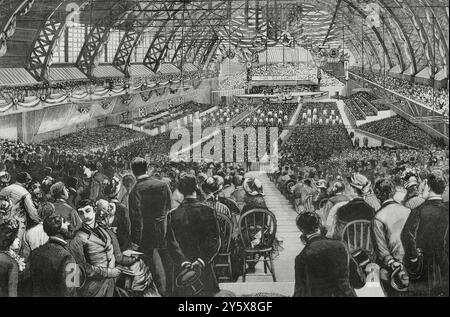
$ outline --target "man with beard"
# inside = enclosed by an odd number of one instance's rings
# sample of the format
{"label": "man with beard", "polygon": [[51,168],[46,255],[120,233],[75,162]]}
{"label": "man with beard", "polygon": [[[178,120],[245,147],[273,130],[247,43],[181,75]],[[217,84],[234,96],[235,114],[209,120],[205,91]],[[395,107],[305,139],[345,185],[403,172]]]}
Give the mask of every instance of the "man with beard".
{"label": "man with beard", "polygon": [[74,258],[67,248],[67,241],[73,237],[73,229],[69,223],[62,217],[58,215],[52,215],[44,219],[43,227],[45,232],[49,237],[49,241],[45,244],[32,252],[30,256],[30,267],[32,291],[32,295],[36,297],[70,297],[77,296],[77,288],[80,284],[80,272]]}
{"label": "man with beard", "polygon": [[78,205],[78,213],[82,221],[82,227],[76,234],[73,240],[69,242],[69,247],[76,260],[77,264],[83,269],[86,275],[86,281],[83,286],[79,291],[79,295],[83,297],[113,297],[116,278],[120,276],[120,271],[116,267],[116,262],[112,240],[106,226],[97,221],[96,214],[95,203],[90,200],[83,200]]}

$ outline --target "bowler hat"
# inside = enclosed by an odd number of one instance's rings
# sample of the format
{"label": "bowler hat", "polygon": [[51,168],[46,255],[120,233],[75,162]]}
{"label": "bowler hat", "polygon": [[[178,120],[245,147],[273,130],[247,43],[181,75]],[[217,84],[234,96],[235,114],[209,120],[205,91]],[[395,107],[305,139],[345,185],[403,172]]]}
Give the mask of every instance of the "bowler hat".
{"label": "bowler hat", "polygon": [[201,275],[202,275],[202,271],[201,267],[197,266],[188,266],[183,269],[176,277],[176,286],[180,288],[191,288],[193,295],[197,295],[204,290],[204,286],[200,279]]}

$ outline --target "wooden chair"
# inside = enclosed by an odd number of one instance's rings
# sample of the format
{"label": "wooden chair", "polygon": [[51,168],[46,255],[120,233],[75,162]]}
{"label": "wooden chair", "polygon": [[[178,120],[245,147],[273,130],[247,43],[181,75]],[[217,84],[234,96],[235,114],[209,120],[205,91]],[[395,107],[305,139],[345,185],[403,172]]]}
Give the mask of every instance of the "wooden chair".
{"label": "wooden chair", "polygon": [[345,226],[342,232],[342,239],[347,245],[349,249],[350,253],[352,253],[358,250],[362,250],[366,252],[369,257],[371,261],[375,261],[374,256],[375,256],[372,242],[371,233],[371,221],[365,220],[358,220],[349,223]]}
{"label": "wooden chair", "polygon": [[[221,242],[221,246],[219,252],[214,261],[214,267],[219,280],[232,281],[233,277],[231,258],[231,246],[233,230],[233,224],[230,218],[223,214],[216,214],[220,234]],[[225,268],[225,271],[228,271],[228,276],[223,277],[223,268]]]}
{"label": "wooden chair", "polygon": [[264,275],[267,275],[269,270],[274,282],[276,282],[276,278],[273,260],[273,247],[276,236],[277,228],[277,223],[275,215],[268,210],[262,209],[255,209],[249,211],[242,215],[239,221],[239,231],[241,240],[243,247],[244,260],[243,265],[243,282],[246,282],[246,275],[247,263],[254,263],[255,265],[259,262],[264,262]]}

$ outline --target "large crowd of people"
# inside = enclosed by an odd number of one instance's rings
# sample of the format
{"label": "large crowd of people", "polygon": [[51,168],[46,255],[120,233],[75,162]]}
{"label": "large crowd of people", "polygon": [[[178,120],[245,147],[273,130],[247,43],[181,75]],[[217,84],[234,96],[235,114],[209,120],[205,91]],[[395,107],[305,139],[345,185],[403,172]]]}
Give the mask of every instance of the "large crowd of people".
{"label": "large crowd of people", "polygon": [[369,72],[359,73],[357,74],[363,77],[398,93],[413,100],[415,100],[432,108],[448,114],[449,104],[449,94],[448,89],[435,89],[434,94],[434,101],[433,98],[433,87],[422,85],[406,80],[396,78],[389,76],[383,76]]}
{"label": "large crowd of people", "polygon": [[[259,261],[269,261],[264,250],[271,250],[270,256],[275,256],[284,248],[273,232],[272,213],[267,206],[261,181],[246,176],[249,149],[254,149],[261,161],[258,129],[255,144],[244,139],[244,161],[227,164],[212,160],[197,162],[171,161],[169,155],[176,140],[170,139],[170,131],[152,136],[116,127],[105,127],[80,132],[41,144],[28,144],[0,139],[0,296],[158,297],[163,296],[221,296],[219,281],[236,282],[240,276],[254,272]],[[289,131],[287,139],[279,141],[279,170],[270,175],[278,188],[293,204],[299,215],[296,222],[304,248],[293,263],[295,274],[294,296],[355,296],[355,289],[363,287],[377,264],[383,290],[387,296],[448,296],[448,148],[420,130],[396,117],[363,126],[367,131],[411,145],[417,148],[361,148],[354,146],[334,102],[304,103],[296,126]],[[203,127],[250,127],[283,127],[291,120],[297,104],[278,103],[222,105],[202,119]],[[362,228],[368,228],[370,240],[363,245],[352,245],[348,235],[362,235],[362,230],[348,227],[356,222]],[[365,114],[375,97],[364,93],[354,95],[364,106],[356,104]],[[269,129],[265,129],[267,155],[271,154]],[[238,140],[234,138],[233,157],[235,161]],[[222,147],[222,161],[226,162],[227,147]],[[215,140],[200,145],[204,150]],[[276,280],[270,264],[266,266]],[[251,216],[251,222],[240,221]]]}
{"label": "large crowd of people", "polygon": [[385,138],[400,142],[404,144],[418,148],[430,148],[432,145],[442,143],[437,140],[407,120],[399,116],[395,116],[389,118],[364,124],[359,127],[361,129]]}
{"label": "large crowd of people", "polygon": [[[295,296],[355,296],[354,290],[365,285],[360,282],[376,271],[384,294],[389,297],[448,296],[448,204],[449,199],[448,172],[449,161],[448,150],[433,148],[429,151],[422,150],[377,148],[357,149],[348,148],[324,161],[303,165],[286,165],[271,176],[277,186],[292,202],[299,214],[297,225],[303,234],[302,240],[307,245],[296,259]],[[349,258],[351,263],[344,265],[341,261]],[[344,277],[339,283],[335,277]],[[331,282],[331,277],[335,278],[335,283]],[[335,258],[329,259],[331,253]]]}
{"label": "large crowd of people", "polygon": [[344,85],[341,81],[330,74],[319,69],[315,66],[311,64],[303,63],[281,63],[277,64],[261,65],[252,69],[252,76],[264,76],[287,77],[294,77],[298,80],[308,80],[313,82],[317,82],[320,79],[321,86],[336,86],[343,87]]}
{"label": "large crowd of people", "polygon": [[[210,296],[219,292],[216,275],[235,281],[242,273],[242,247],[237,225],[239,218],[252,209],[266,209],[261,183],[257,179],[245,178],[244,168],[235,164],[166,162],[141,158],[132,159],[123,166],[119,164],[103,165],[105,158],[99,153],[78,157],[72,157],[62,152],[52,151],[48,145],[26,145],[18,142],[2,141],[2,164],[0,168],[0,245],[1,249],[0,271],[8,277],[1,281],[2,296],[84,296],[88,297],[131,296],[147,297],[160,296]],[[231,234],[232,274],[225,273],[221,268],[216,268],[214,260],[221,245],[220,220],[225,218],[232,226]],[[198,290],[190,286],[188,276],[200,273],[204,287]],[[125,161],[136,153],[129,149],[115,153]],[[133,143],[134,150],[143,153],[152,150]],[[247,271],[253,271],[256,263],[249,262]],[[248,228],[253,238],[258,237],[258,232]],[[189,222],[181,221],[188,216]],[[29,154],[37,151],[37,155]]]}

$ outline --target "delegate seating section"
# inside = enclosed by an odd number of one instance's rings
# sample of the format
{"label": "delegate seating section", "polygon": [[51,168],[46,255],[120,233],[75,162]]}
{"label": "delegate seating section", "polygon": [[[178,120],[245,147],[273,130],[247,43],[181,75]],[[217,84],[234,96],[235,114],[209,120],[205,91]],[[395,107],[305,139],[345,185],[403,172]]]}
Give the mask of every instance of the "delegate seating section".
{"label": "delegate seating section", "polygon": [[319,102],[317,103],[307,103],[303,104],[302,109],[297,124],[304,125],[316,125],[314,124],[326,125],[343,124],[343,122],[336,104],[335,102]]}
{"label": "delegate seating section", "polygon": [[288,140],[282,147],[280,156],[283,165],[296,166],[315,166],[326,160],[335,153],[338,153],[346,149],[353,148],[353,145],[345,127],[342,125],[331,126],[319,125],[313,125],[311,126],[299,126],[295,128]]}
{"label": "delegate seating section", "polygon": [[284,104],[280,103],[269,103],[261,106],[253,113],[246,118],[240,125],[245,127],[252,126],[256,127],[263,126],[269,127],[274,126],[282,126],[288,124],[294,113],[297,108],[298,104],[296,103],[288,103]]}

